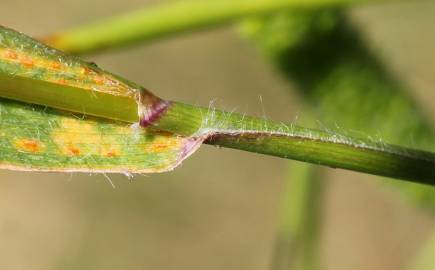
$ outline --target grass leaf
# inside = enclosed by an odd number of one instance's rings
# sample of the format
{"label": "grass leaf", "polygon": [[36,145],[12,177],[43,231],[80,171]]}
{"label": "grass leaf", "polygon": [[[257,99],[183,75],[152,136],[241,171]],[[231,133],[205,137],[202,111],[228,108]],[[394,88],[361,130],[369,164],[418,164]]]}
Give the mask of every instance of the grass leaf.
{"label": "grass leaf", "polygon": [[124,122],[110,121],[68,113],[64,113],[44,107],[31,105],[0,99],[0,168],[5,169],[32,171],[85,172],[91,172],[146,173],[161,172],[171,170],[177,166],[185,158],[200,146],[202,140],[198,138],[187,138],[163,132],[157,132],[142,128],[134,129]]}

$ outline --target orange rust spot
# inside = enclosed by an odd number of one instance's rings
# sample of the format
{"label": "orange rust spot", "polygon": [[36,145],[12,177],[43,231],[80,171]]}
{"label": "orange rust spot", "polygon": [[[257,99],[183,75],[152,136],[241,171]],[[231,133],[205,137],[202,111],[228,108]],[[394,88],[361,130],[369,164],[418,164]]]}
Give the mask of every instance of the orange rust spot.
{"label": "orange rust spot", "polygon": [[100,85],[104,83],[105,79],[105,78],[100,76],[96,76],[94,79],[94,81],[95,83]]}
{"label": "orange rust spot", "polygon": [[51,131],[52,137],[53,142],[57,145],[59,149],[61,154],[66,155],[72,156],[83,155],[101,155],[100,148],[99,146],[102,142],[102,136],[96,128],[96,124],[89,123],[78,119],[71,118],[61,119],[60,127]]}
{"label": "orange rust spot", "polygon": [[60,63],[56,62],[51,62],[49,65],[49,66],[51,69],[55,69],[58,70],[62,68],[60,67],[62,67]]}
{"label": "orange rust spot", "polygon": [[76,156],[80,155],[80,149],[77,148],[72,146],[68,146],[66,150],[67,150],[67,154],[74,156]]}
{"label": "orange rust spot", "polygon": [[161,143],[153,143],[149,145],[145,145],[145,149],[144,147],[145,152],[150,153],[157,153],[165,151],[167,149],[172,146],[171,144]]}
{"label": "orange rust spot", "polygon": [[118,155],[118,153],[114,150],[110,150],[105,153],[103,154],[107,157],[117,157]]}
{"label": "orange rust spot", "polygon": [[178,138],[174,137],[172,137],[156,136],[153,141],[147,145],[146,144],[144,149],[146,152],[155,153],[161,152],[168,151],[168,149],[175,149],[180,146],[179,145],[181,142]]}
{"label": "orange rust spot", "polygon": [[14,59],[14,60],[18,58],[17,52],[16,54],[15,52],[8,50],[6,50],[4,54],[5,56],[6,57],[10,59]]}
{"label": "orange rust spot", "polygon": [[67,83],[67,81],[63,78],[61,78],[57,80],[57,83],[62,85],[66,85]]}
{"label": "orange rust spot", "polygon": [[28,58],[24,58],[22,59],[21,60],[21,64],[22,64],[27,67],[29,67],[29,68],[34,66],[34,63],[32,59]]}
{"label": "orange rust spot", "polygon": [[43,146],[41,142],[35,140],[29,139],[19,139],[15,141],[15,145],[18,149],[26,152],[35,153],[40,153],[42,150]]}
{"label": "orange rust spot", "polygon": [[158,134],[160,136],[173,137],[173,133],[165,131],[159,131],[155,133]]}
{"label": "orange rust spot", "polygon": [[167,144],[155,144],[154,146],[153,144],[153,148],[157,151],[160,151],[165,149],[169,147],[169,145]]}
{"label": "orange rust spot", "polygon": [[86,67],[82,67],[81,69],[80,67],[80,74],[85,75],[93,74],[94,73],[91,69]]}

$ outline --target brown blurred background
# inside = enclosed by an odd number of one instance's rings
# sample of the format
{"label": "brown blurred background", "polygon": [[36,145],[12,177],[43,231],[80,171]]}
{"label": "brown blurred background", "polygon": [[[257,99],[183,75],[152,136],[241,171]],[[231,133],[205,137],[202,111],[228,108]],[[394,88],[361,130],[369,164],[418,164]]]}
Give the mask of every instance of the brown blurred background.
{"label": "brown blurred background", "polygon": [[[0,269],[269,269],[275,240],[283,185],[287,175],[288,161],[239,151],[204,146],[174,172],[134,177],[131,181],[124,176],[110,175],[116,189],[101,175],[28,173],[0,171]],[[268,118],[293,122],[299,114],[299,97],[262,56],[230,26],[201,33],[185,35],[167,40],[88,57],[104,68],[142,84],[161,96],[206,106],[214,99],[220,108],[262,116],[264,111]],[[339,170],[325,169],[329,183],[324,204],[324,225],[321,248],[323,269],[404,269],[429,235],[435,232],[435,219],[430,212],[413,207],[403,198],[371,176]],[[435,1],[407,1],[399,3],[358,7],[351,10],[353,19],[363,30],[367,38],[392,71],[414,90],[413,94],[435,123]],[[120,1],[110,0],[78,1],[56,0],[1,0],[0,23],[33,36],[41,36],[101,18],[142,7],[152,2],[141,0]]]}

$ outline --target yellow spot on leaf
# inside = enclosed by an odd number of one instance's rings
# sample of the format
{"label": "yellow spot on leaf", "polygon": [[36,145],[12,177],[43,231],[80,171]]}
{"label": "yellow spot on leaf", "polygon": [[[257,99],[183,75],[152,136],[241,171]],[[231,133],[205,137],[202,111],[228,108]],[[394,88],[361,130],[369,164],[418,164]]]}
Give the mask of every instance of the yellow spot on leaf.
{"label": "yellow spot on leaf", "polygon": [[60,128],[53,130],[52,135],[53,140],[60,150],[61,154],[70,156],[89,155],[93,155],[111,158],[121,156],[119,139],[123,137],[115,133],[103,133],[96,128],[96,123],[83,121],[78,119],[66,118],[61,121]]}
{"label": "yellow spot on leaf", "polygon": [[81,75],[93,75],[96,73],[93,71],[89,68],[85,67],[81,67],[79,72],[80,72]]}
{"label": "yellow spot on leaf", "polygon": [[24,57],[26,58],[22,58],[21,60],[21,64],[25,66],[26,67],[30,68],[34,66],[34,61],[30,58]]}
{"label": "yellow spot on leaf", "polygon": [[9,50],[5,50],[3,51],[3,55],[6,59],[7,58],[14,60],[18,58],[18,55],[14,52]]}
{"label": "yellow spot on leaf", "polygon": [[43,143],[39,141],[31,139],[17,139],[14,141],[14,145],[18,150],[30,153],[36,153],[34,154],[41,153],[45,147]]}
{"label": "yellow spot on leaf", "polygon": [[60,67],[62,67],[60,63],[56,62],[50,62],[49,66],[51,69],[58,70],[62,68]]}
{"label": "yellow spot on leaf", "polygon": [[99,85],[103,85],[105,80],[104,81],[104,77],[100,76],[96,76],[95,78],[94,76],[94,82]]}
{"label": "yellow spot on leaf", "polygon": [[63,78],[61,78],[57,80],[57,83],[63,85],[67,85],[67,81]]}
{"label": "yellow spot on leaf", "polygon": [[119,155],[116,150],[109,150],[107,151],[103,151],[103,156],[110,157],[117,157]]}
{"label": "yellow spot on leaf", "polygon": [[80,155],[80,149],[77,148],[71,145],[69,145],[66,147],[67,153],[67,154],[72,156],[76,156]]}
{"label": "yellow spot on leaf", "polygon": [[52,136],[53,140],[58,147],[61,153],[65,155],[72,156],[84,155],[89,154],[97,154],[99,145],[101,141],[101,137],[98,132],[93,125],[88,122],[85,122],[78,119],[66,118],[62,120],[59,128],[52,131]]}
{"label": "yellow spot on leaf", "polygon": [[152,144],[146,144],[144,150],[148,153],[157,153],[166,151],[168,148],[175,149],[179,147],[181,141],[177,138],[172,136],[168,137],[164,136],[156,136]]}

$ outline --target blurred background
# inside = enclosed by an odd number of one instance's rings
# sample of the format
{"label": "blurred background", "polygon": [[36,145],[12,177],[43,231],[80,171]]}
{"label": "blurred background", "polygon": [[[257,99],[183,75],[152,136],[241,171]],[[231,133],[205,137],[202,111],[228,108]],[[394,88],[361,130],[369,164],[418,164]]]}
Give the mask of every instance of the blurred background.
{"label": "blurred background", "polygon": [[[291,161],[228,149],[220,149],[205,145],[173,172],[128,178],[121,175],[110,175],[115,190],[103,175],[29,173],[0,171],[0,269],[270,269],[272,262],[285,182],[289,175]],[[265,57],[233,27],[221,28],[179,36],[147,44],[86,56],[104,68],[143,85],[162,97],[207,106],[212,100],[217,107],[288,122],[304,116],[301,108],[302,98],[290,83],[282,77]],[[323,171],[327,185],[322,203],[322,228],[320,242],[321,269],[405,269],[435,230],[435,219],[432,212],[409,203],[406,198],[373,176],[326,168]],[[435,126],[435,1],[405,1],[399,3],[359,6],[349,10],[351,21],[361,29],[364,38],[393,74],[413,90],[409,94],[416,100]],[[161,1],[132,0],[128,1],[102,0],[87,1],[47,0],[36,1],[16,0],[1,0],[0,23],[33,36],[43,36],[102,18],[154,4]]]}

